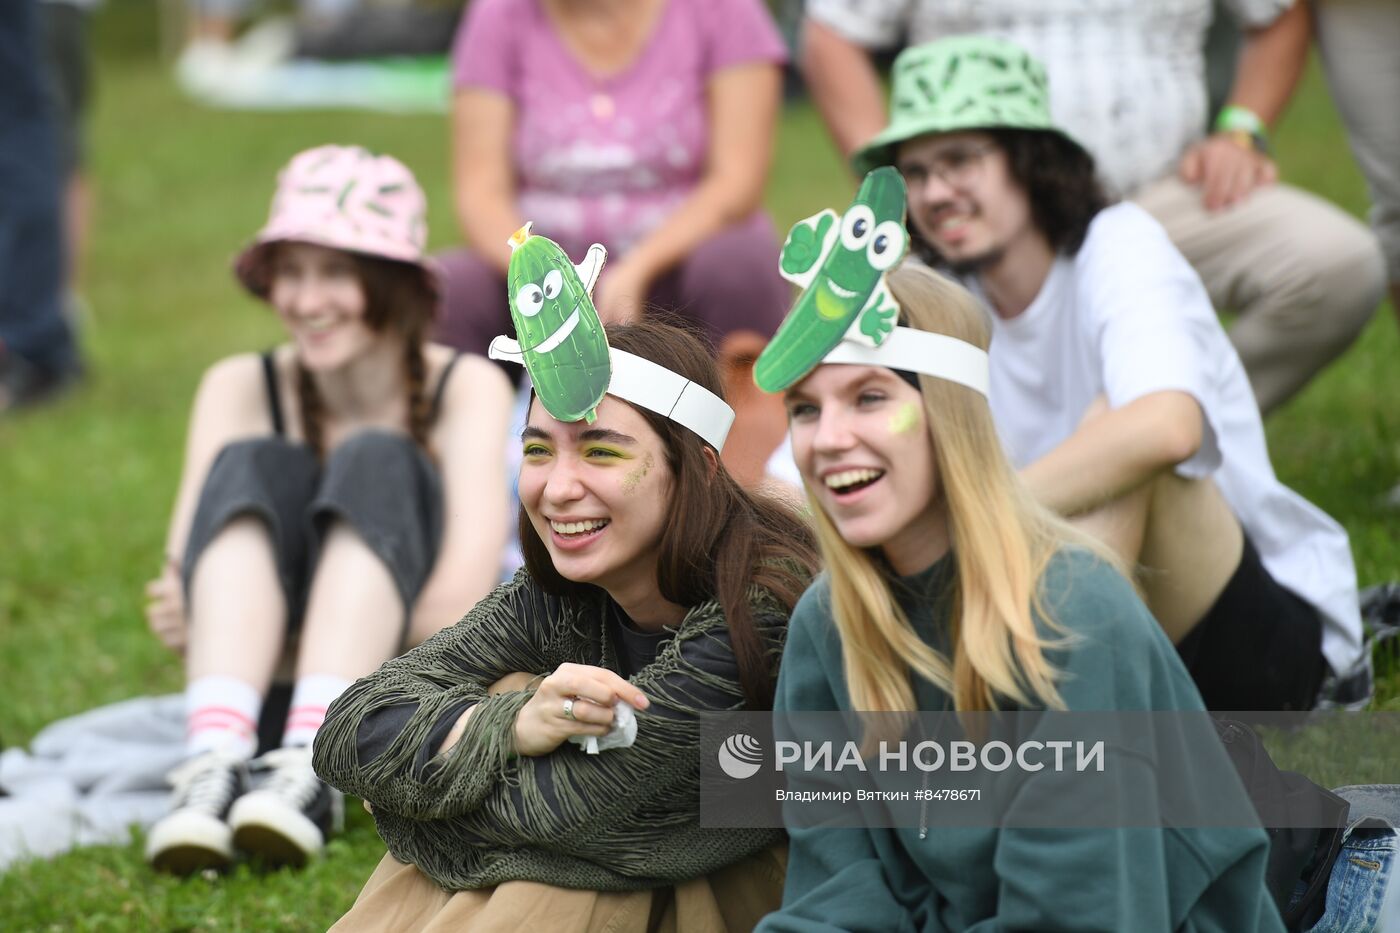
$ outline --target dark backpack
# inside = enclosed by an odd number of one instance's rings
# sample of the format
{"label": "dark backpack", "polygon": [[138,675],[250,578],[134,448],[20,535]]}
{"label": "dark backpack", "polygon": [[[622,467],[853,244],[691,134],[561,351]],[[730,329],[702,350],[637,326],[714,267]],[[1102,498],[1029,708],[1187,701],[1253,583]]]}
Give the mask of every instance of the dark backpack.
{"label": "dark backpack", "polygon": [[[1349,812],[1348,801],[1299,774],[1277,768],[1257,734],[1245,723],[1227,719],[1213,719],[1218,734],[1271,841],[1265,883],[1290,933],[1307,929],[1320,918],[1325,908],[1327,884],[1339,852]],[[1290,900],[1300,880],[1306,883],[1306,891],[1290,909]]]}

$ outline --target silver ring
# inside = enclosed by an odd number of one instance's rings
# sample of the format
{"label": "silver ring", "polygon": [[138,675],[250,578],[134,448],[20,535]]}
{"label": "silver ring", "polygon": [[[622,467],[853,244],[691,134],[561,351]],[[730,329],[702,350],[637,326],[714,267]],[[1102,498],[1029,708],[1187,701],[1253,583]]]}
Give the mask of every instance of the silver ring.
{"label": "silver ring", "polygon": [[563,702],[563,713],[564,717],[572,721],[576,721],[573,711],[574,702],[574,698],[566,698]]}

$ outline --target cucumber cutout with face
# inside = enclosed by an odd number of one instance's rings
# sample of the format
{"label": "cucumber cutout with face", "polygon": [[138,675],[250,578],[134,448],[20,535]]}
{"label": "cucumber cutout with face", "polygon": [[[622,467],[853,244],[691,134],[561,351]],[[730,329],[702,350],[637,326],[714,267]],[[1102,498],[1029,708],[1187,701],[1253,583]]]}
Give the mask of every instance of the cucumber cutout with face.
{"label": "cucumber cutout with face", "polygon": [[591,424],[596,418],[596,409],[608,389],[611,378],[610,353],[604,330],[590,294],[606,256],[605,248],[595,243],[582,264],[576,267],[561,248],[548,238],[531,234],[528,222],[510,238],[512,250],[508,268],[508,295],[518,350],[542,405],[556,419],[567,423],[582,419]]}
{"label": "cucumber cutout with face", "polygon": [[894,327],[898,309],[885,283],[885,274],[904,257],[909,243],[904,221],[907,195],[903,179],[895,168],[884,166],[866,175],[850,207],[839,219],[828,209],[795,225],[785,243],[780,264],[782,275],[805,289],[754,366],[754,382],[766,392],[782,392],[816,366],[845,337],[874,347],[883,342]]}

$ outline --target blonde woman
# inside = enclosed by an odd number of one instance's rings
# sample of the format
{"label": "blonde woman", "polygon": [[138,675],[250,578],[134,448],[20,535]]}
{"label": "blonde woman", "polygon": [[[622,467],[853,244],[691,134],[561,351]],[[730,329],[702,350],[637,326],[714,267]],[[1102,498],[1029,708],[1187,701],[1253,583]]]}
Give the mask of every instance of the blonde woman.
{"label": "blonde woman", "polygon": [[[902,267],[887,278],[903,325],[879,348],[835,349],[785,391],[794,455],[809,495],[827,572],[807,591],[793,613],[775,701],[776,711],[1201,710],[1200,696],[1168,639],[1117,567],[1096,547],[1032,499],[1003,455],[985,394],[987,324],[968,292],[922,268]],[[1172,930],[1181,929],[1282,930],[1281,920],[1264,884],[1268,839],[1260,830],[1026,830],[1000,827],[929,831],[920,829],[790,829],[791,849],[783,908],[765,920],[762,930]]]}

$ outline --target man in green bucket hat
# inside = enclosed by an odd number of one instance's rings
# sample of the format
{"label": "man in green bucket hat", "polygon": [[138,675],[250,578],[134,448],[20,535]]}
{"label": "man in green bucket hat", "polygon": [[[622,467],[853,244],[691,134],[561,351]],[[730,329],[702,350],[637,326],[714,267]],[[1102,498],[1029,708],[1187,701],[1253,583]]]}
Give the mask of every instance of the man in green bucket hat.
{"label": "man in green bucket hat", "polygon": [[1135,203],[1110,204],[1098,182],[1092,157],[1050,120],[1045,72],[1029,54],[1009,42],[985,37],[955,37],[904,51],[895,63],[891,126],[856,154],[860,168],[893,163],[906,182],[914,254],[960,278],[991,310],[990,401],[1002,441],[1036,497],[1115,549],[1129,566],[1154,568],[1139,581],[1150,607],[1176,645],[1211,709],[1309,709],[1319,702],[1358,702],[1367,696],[1370,675],[1362,652],[1355,572],[1345,532],[1336,522],[1279,482],[1271,467],[1260,416],[1247,377],[1199,279],[1156,221]]}
{"label": "man in green bucket hat", "polygon": [[1049,107],[1049,86],[1044,68],[1027,51],[1011,43],[983,36],[968,36],[908,48],[894,61],[890,124],[852,156],[853,166],[862,175],[881,165],[894,164],[894,148],[898,143],[930,133],[944,133],[958,130],[999,128],[1048,131],[1069,139],[1068,134],[1053,124]]}
{"label": "man in green bucket hat", "polygon": [[1108,193],[1138,202],[1159,221],[1202,279],[1216,307],[1238,313],[1230,333],[1264,414],[1282,404],[1343,353],[1368,322],[1384,291],[1384,263],[1377,239],[1363,224],[1325,199],[1280,181],[1267,147],[1268,127],[1282,112],[1306,60],[1310,4],[1287,0],[1221,0],[1245,35],[1239,69],[1227,103],[1212,127],[1207,109],[1205,41],[1213,0],[1060,0],[1052,5],[1034,0],[806,0],[802,37],[801,69],[833,138],[844,154],[853,155],[889,122],[898,126],[906,116],[887,108],[871,52],[955,36],[994,35],[1023,47],[1041,62],[1050,80],[1053,119],[1093,156]]}

